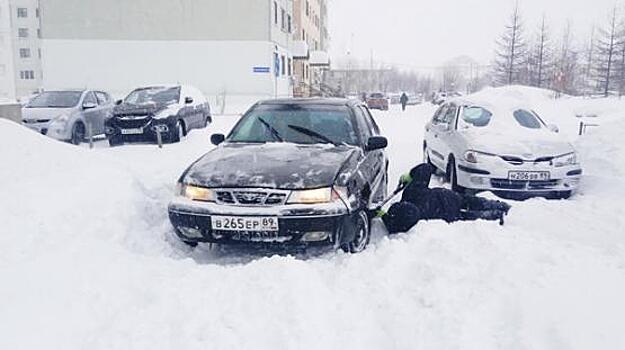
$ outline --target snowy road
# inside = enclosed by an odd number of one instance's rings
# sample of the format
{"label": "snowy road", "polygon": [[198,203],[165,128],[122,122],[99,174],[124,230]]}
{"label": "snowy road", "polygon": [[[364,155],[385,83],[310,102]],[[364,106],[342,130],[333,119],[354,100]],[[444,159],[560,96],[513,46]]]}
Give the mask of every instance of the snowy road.
{"label": "snowy road", "polygon": [[[159,149],[153,146],[132,146],[110,149],[101,142],[95,150],[80,149],[43,138],[12,124],[0,123],[0,349],[52,348],[57,349],[380,349],[625,349],[625,210],[622,205],[625,191],[621,176],[625,175],[625,123],[619,115],[624,105],[618,101],[600,102],[576,100],[555,102],[531,95],[529,99],[554,119],[580,150],[587,174],[580,194],[568,202],[537,199],[515,204],[506,227],[484,222],[448,225],[440,222],[421,223],[410,232],[390,239],[379,234],[366,252],[355,256],[332,252],[306,258],[215,253],[204,247],[191,251],[176,240],[167,220],[166,206],[178,177],[188,164],[210,149],[209,133],[228,131],[237,118],[220,116],[209,130],[194,131],[183,143]],[[376,119],[390,140],[391,183],[421,159],[423,125],[435,109],[429,104],[410,108],[407,112],[376,113]],[[600,113],[605,126],[581,139],[574,137],[577,121],[573,115],[582,109]]]}

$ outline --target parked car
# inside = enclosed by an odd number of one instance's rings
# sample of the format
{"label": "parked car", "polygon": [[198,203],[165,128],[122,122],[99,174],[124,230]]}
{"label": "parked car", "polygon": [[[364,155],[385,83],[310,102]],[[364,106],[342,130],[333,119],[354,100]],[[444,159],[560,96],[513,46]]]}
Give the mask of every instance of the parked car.
{"label": "parked car", "polygon": [[432,103],[436,105],[440,105],[444,103],[449,99],[456,98],[458,98],[462,96],[462,94],[458,92],[453,92],[441,91],[433,94],[432,101]]}
{"label": "parked car", "polygon": [[191,86],[179,85],[172,86],[155,86],[139,88],[133,91],[123,100],[118,101],[113,111],[113,116],[106,123],[106,134],[111,146],[115,146],[132,142],[157,142],[157,133],[161,134],[163,142],[172,143],[178,142],[194,129],[205,128],[212,120],[210,107],[207,99],[199,90]]}
{"label": "parked car", "polygon": [[423,101],[422,95],[417,95],[412,94],[408,95],[409,98],[407,104],[408,105],[412,106],[421,104]]}
{"label": "parked car", "polygon": [[180,177],[176,196],[168,207],[170,220],[181,241],[190,245],[205,242],[222,244],[251,243],[267,243],[279,245],[332,245],[354,253],[365,250],[370,238],[370,220],[369,209],[386,197],[388,161],[385,154],[387,143],[367,108],[359,101],[343,99],[286,99],[258,102],[238,122],[228,136],[217,134],[210,137],[217,147],[192,164]]}
{"label": "parked car", "polygon": [[369,109],[377,109],[382,110],[384,111],[389,110],[389,100],[385,94],[381,93],[372,93],[372,94],[368,96],[366,102]]}
{"label": "parked car", "polygon": [[527,106],[510,105],[506,106],[496,101],[486,102],[463,100],[454,100],[444,104],[426,126],[424,148],[425,159],[445,174],[455,190],[461,192],[467,189],[479,191],[485,190],[523,195],[532,195],[560,198],[568,198],[577,188],[582,175],[582,170],[575,150],[572,145],[560,138],[557,127],[546,123],[537,113]]}
{"label": "parked car", "polygon": [[70,142],[77,145],[84,141],[90,131],[92,136],[105,134],[105,121],[110,115],[113,105],[110,95],[104,91],[82,90],[44,91],[31,99],[22,110],[22,119],[25,126],[42,134],[58,140]]}

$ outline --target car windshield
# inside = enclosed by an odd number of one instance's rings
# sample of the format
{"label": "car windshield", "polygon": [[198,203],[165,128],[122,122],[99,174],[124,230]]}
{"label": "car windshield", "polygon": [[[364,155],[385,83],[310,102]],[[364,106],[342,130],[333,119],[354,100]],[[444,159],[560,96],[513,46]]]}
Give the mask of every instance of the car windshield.
{"label": "car windshield", "polygon": [[349,109],[345,107],[327,106],[309,106],[275,105],[273,106],[261,106],[254,109],[244,116],[229,136],[228,142],[237,142],[261,143],[270,142],[289,142],[299,144],[310,144],[325,143],[357,145],[358,139]]}
{"label": "car windshield", "polygon": [[467,126],[479,127],[483,127],[487,126],[490,122],[492,118],[492,113],[484,108],[475,106],[469,106],[463,108],[462,116],[461,121]]}
{"label": "car windshield", "polygon": [[128,104],[138,105],[153,104],[165,104],[178,103],[180,96],[180,87],[153,87],[149,88],[139,89],[132,92],[127,96],[124,102]]}
{"label": "car windshield", "polygon": [[370,96],[372,98],[384,98],[384,95],[380,93],[375,93]]}
{"label": "car windshield", "polygon": [[77,106],[79,102],[83,92],[73,91],[64,91],[62,92],[44,92],[40,94],[35,97],[28,103],[27,108],[69,108]]}
{"label": "car windshield", "polygon": [[533,113],[529,111],[525,110],[518,110],[513,113],[514,117],[518,124],[526,128],[533,129],[541,129],[543,126],[543,124],[537,116]]}

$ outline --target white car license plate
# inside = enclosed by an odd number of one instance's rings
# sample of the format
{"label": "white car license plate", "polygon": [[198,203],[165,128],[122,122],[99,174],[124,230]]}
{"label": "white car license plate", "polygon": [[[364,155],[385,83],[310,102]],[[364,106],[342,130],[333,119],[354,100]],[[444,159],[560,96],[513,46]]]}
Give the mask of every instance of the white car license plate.
{"label": "white car license plate", "polygon": [[121,129],[121,133],[124,135],[132,135],[143,134],[143,129],[139,128],[136,128],[132,129]]}
{"label": "white car license plate", "polygon": [[550,172],[528,171],[509,171],[509,180],[520,181],[546,181],[550,180]]}
{"label": "white car license plate", "polygon": [[279,225],[277,217],[247,217],[225,216],[211,216],[212,230],[222,231],[239,232],[279,232]]}

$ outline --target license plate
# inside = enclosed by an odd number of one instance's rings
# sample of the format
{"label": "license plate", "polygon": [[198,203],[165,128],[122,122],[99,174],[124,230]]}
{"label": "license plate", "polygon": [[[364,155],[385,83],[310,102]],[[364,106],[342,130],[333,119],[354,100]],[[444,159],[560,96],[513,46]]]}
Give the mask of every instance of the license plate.
{"label": "license plate", "polygon": [[277,217],[247,217],[215,216],[211,216],[212,229],[218,231],[241,232],[279,232],[279,225]]}
{"label": "license plate", "polygon": [[520,181],[546,181],[550,180],[550,172],[525,171],[510,171],[509,174],[509,180]]}
{"label": "license plate", "polygon": [[143,129],[139,128],[136,128],[132,129],[121,129],[121,134],[126,135],[130,135],[143,134]]}

